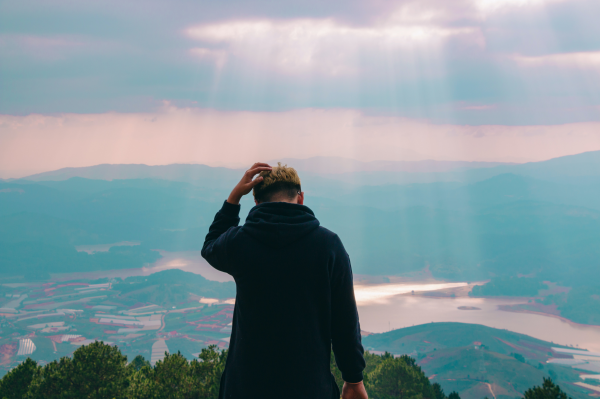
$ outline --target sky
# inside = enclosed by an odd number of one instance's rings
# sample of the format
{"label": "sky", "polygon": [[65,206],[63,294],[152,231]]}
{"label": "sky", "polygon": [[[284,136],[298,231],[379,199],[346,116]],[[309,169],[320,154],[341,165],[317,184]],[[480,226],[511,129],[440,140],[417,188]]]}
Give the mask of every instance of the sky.
{"label": "sky", "polygon": [[595,0],[404,0],[393,1],[355,0],[295,0],[276,2],[261,0],[203,1],[117,1],[0,1],[0,179],[69,166],[86,166],[101,163],[200,163],[233,166],[269,159],[320,156],[341,156],[363,160],[408,160],[423,159],[520,162],[532,161],[600,149],[600,2]]}

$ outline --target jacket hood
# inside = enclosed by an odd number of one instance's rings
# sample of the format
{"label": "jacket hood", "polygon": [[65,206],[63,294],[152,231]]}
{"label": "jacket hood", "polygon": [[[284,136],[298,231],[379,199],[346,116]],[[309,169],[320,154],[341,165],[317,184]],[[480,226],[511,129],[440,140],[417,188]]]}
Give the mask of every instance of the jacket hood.
{"label": "jacket hood", "polygon": [[302,238],[320,226],[320,224],[311,209],[303,205],[280,202],[269,202],[257,205],[251,209],[242,230],[263,243],[273,247],[280,247],[288,245]]}

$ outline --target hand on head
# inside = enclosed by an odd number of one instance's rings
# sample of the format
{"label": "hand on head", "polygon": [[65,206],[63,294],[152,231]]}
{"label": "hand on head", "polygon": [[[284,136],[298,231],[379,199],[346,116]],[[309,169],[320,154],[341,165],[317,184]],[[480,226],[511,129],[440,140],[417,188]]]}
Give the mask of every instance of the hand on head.
{"label": "hand on head", "polygon": [[254,177],[262,171],[268,171],[272,170],[272,167],[266,163],[255,163],[252,167],[245,172],[244,175],[240,181],[234,188],[228,197],[227,202],[233,204],[237,205],[240,201],[243,196],[247,194],[252,190],[254,186],[261,182],[263,180],[262,176]]}

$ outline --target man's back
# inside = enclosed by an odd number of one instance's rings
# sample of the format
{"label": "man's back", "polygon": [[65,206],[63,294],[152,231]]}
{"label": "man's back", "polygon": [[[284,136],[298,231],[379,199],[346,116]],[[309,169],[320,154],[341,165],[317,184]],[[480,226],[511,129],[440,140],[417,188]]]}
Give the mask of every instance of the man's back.
{"label": "man's back", "polygon": [[238,227],[240,206],[226,202],[217,214],[204,243],[202,255],[216,268],[232,275],[236,282],[237,292],[229,354],[225,371],[222,378],[220,398],[324,398],[340,397],[329,368],[332,345],[345,382],[361,382],[364,367],[363,350],[360,340],[360,330],[352,286],[352,274],[348,256],[338,236],[321,226],[310,209],[302,205],[283,202],[267,202],[252,208],[244,226]]}

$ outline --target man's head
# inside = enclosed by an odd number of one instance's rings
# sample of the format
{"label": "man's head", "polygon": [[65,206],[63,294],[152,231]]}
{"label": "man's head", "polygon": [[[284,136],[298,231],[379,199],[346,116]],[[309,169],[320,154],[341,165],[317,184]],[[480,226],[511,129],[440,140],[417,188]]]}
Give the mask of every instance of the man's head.
{"label": "man's head", "polygon": [[301,184],[300,179],[295,169],[279,163],[277,167],[273,167],[271,171],[263,171],[259,174],[264,178],[262,182],[253,187],[253,193],[256,204],[267,202],[285,202],[303,204],[304,194],[301,190]]}

